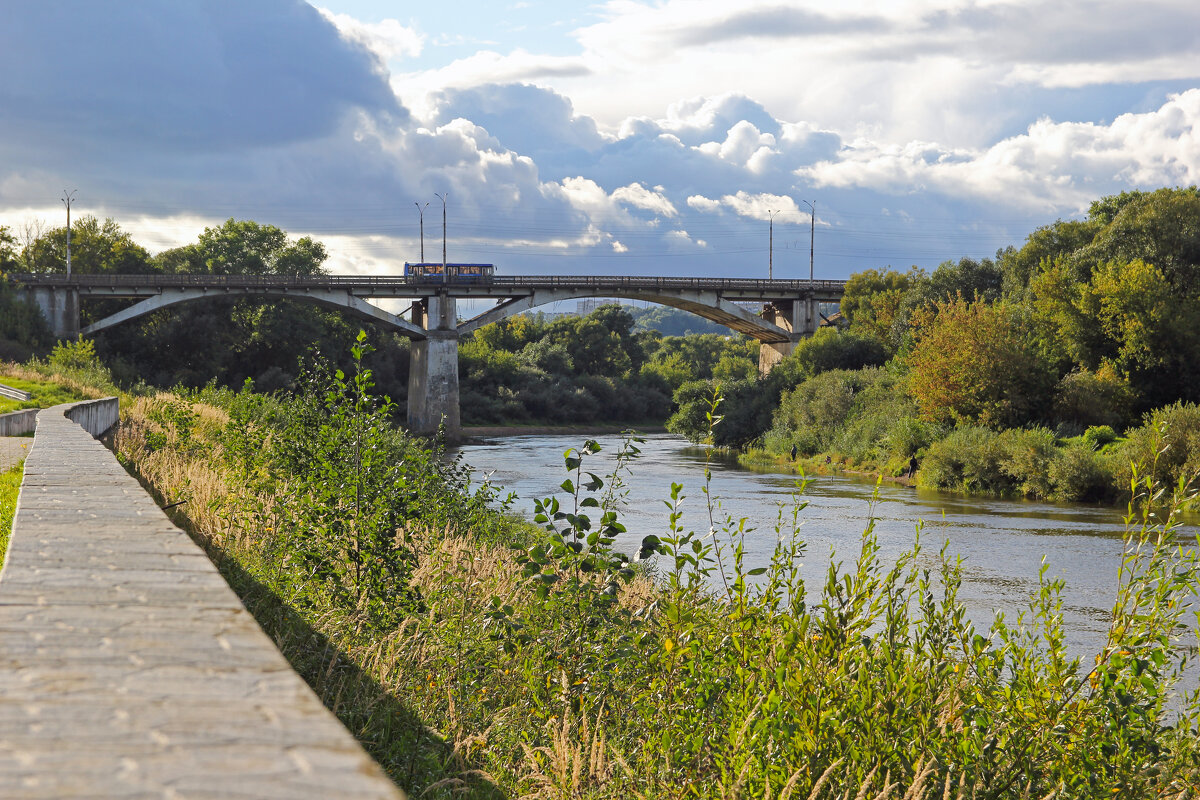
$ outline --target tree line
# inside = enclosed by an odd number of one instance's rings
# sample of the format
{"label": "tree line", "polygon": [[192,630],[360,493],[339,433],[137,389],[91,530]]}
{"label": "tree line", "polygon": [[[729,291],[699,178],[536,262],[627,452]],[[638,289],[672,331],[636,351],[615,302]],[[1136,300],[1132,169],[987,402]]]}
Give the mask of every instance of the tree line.
{"label": "tree line", "polygon": [[[1200,375],[1200,193],[1192,187],[1128,192],[1094,201],[1085,220],[1061,220],[1033,231],[1022,246],[1003,249],[994,258],[949,260],[932,271],[865,270],[850,277],[841,306],[846,327],[824,329],[805,341],[768,376],[743,382],[709,381],[682,387],[670,428],[699,440],[709,435],[705,415],[715,394],[723,397],[723,419],[711,435],[718,445],[765,450],[766,457],[823,455],[841,464],[899,474],[918,460],[922,484],[944,488],[1067,499],[1112,497],[1128,475],[1127,461],[1136,454],[1154,456],[1151,439],[1175,435],[1173,477],[1200,468]],[[1155,433],[1168,422],[1174,434]]]}

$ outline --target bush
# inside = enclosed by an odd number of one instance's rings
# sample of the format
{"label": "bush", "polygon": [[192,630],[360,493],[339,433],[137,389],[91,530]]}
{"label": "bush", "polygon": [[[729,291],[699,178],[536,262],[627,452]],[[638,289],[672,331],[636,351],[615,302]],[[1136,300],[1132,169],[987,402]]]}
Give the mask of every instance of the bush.
{"label": "bush", "polygon": [[1058,457],[1050,465],[1050,479],[1054,486],[1054,499],[1073,502],[1099,501],[1113,497],[1115,493],[1112,471],[1106,466],[1106,461],[1101,459],[1092,447],[1083,442],[1070,444],[1061,450]]}
{"label": "bush", "polygon": [[1200,469],[1200,407],[1193,403],[1177,403],[1151,412],[1141,426],[1128,432],[1126,441],[1113,453],[1116,482],[1121,491],[1128,491],[1133,464],[1151,465],[1141,474],[1150,476],[1160,486],[1175,486],[1181,480],[1192,480]]}
{"label": "bush", "polygon": [[976,426],[966,426],[955,429],[946,438],[932,444],[922,462],[918,476],[918,485],[924,488],[947,489],[956,491],[993,493],[1001,495],[1011,493],[1015,489],[1014,479],[1001,468],[1004,451],[1001,435],[989,429]]}
{"label": "bush", "polygon": [[1051,476],[1051,468],[1059,456],[1054,434],[1044,428],[1035,428],[1028,430],[1012,429],[1004,431],[998,437],[1000,452],[1000,470],[1011,479],[1017,492],[1026,497],[1047,499],[1053,496],[1054,488]]}
{"label": "bush", "polygon": [[1090,426],[1084,433],[1082,438],[1083,442],[1090,450],[1097,450],[1110,443],[1116,440],[1117,436],[1113,428],[1107,425]]}
{"label": "bush", "polygon": [[1055,417],[1060,423],[1077,425],[1081,427],[1104,426],[1121,429],[1128,423],[1134,396],[1134,392],[1127,381],[1120,377],[1111,366],[1105,365],[1095,372],[1085,369],[1078,369],[1064,376],[1055,389],[1054,408]]}

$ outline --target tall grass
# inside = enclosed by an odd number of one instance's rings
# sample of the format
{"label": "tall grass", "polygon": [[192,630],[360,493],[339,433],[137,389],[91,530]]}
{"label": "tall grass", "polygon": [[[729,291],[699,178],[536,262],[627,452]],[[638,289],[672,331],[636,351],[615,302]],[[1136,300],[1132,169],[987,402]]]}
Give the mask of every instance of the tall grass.
{"label": "tall grass", "polygon": [[[537,502],[535,531],[485,507],[493,494],[469,492],[460,469],[384,427],[358,376],[323,375],[296,402],[223,392],[139,399],[131,406],[114,443],[121,458],[169,501],[187,500],[184,519],[297,669],[402,786],[417,796],[891,798],[1187,797],[1199,780],[1198,694],[1178,681],[1196,642],[1184,614],[1197,587],[1197,559],[1174,520],[1188,493],[1165,494],[1135,474],[1124,561],[1104,647],[1086,662],[1067,653],[1061,613],[1062,582],[1046,577],[1022,614],[977,630],[958,601],[959,566],[948,553],[928,554],[917,543],[895,562],[883,562],[873,521],[848,562],[831,562],[822,586],[806,586],[801,577],[803,496],[780,512],[774,532],[754,532],[725,514],[709,471],[701,487],[704,511],[698,519],[685,518],[682,485],[670,489],[662,534],[644,539],[640,554],[615,553],[623,484],[636,469],[636,441],[629,444],[614,475],[593,475],[594,442],[566,452],[561,493]],[[378,521],[397,525],[382,539],[405,563],[369,592],[396,606],[385,614],[356,592],[353,571]],[[749,535],[777,537],[770,563],[746,564],[743,545]],[[400,456],[404,470],[365,468],[355,449],[365,445]],[[342,493],[330,498],[295,469],[315,459]],[[363,477],[385,482],[399,516],[375,508]]]}
{"label": "tall grass", "polygon": [[0,566],[3,565],[8,542],[11,532],[18,496],[23,474],[23,461],[0,474]]}

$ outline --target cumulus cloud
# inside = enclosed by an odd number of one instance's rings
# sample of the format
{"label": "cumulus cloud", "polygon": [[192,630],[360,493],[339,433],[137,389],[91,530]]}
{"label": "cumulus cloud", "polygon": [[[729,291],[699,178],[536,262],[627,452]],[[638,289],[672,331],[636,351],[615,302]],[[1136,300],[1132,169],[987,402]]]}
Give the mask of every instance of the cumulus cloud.
{"label": "cumulus cloud", "polygon": [[251,146],[272,146],[329,133],[355,108],[403,121],[406,114],[380,74],[378,61],[363,47],[338,36],[332,24],[309,5],[291,0],[273,0],[237,5],[215,5],[197,0],[145,5],[72,3],[69,14],[55,4],[32,3],[9,9],[0,36],[0,71],[10,78],[0,83],[0,138],[46,154],[87,148],[95,156],[123,155],[121,151],[212,151]]}
{"label": "cumulus cloud", "polygon": [[[972,123],[973,107],[949,99],[972,96],[986,77],[993,90],[1016,67],[990,63],[964,70],[959,43],[983,35],[984,16],[922,0],[882,12],[860,2],[835,11],[771,16],[786,4],[666,0],[653,6],[631,1],[604,6],[609,33],[593,25],[578,34],[590,49],[577,56],[483,54],[440,72],[393,76],[392,85],[432,85],[408,106],[398,100],[381,65],[387,59],[414,57],[425,40],[404,25],[363,26],[290,0],[268,0],[219,16],[202,0],[163,0],[155,5],[117,4],[63,21],[28,3],[0,35],[0,68],[23,79],[0,84],[0,209],[56,208],[60,187],[79,186],[85,213],[111,213],[160,247],[229,216],[254,218],[328,240],[339,270],[383,272],[417,256],[418,216],[412,202],[434,202],[426,214],[428,239],[438,238],[435,192],[446,195],[450,259],[494,261],[511,272],[728,273],[766,253],[765,222],[774,211],[777,274],[808,267],[809,201],[819,202],[815,233],[818,271],[837,278],[868,266],[928,264],[966,254],[986,256],[1056,216],[1074,213],[1100,194],[1200,181],[1200,88],[1160,100],[1134,87],[1141,109],[1080,122],[1059,113],[981,140],[949,134]],[[724,87],[696,97],[694,86],[730,46],[741,57],[720,64],[727,73],[747,74],[746,41],[793,36],[784,22],[816,18],[830,30],[803,32],[806,60],[823,48],[849,49],[894,30],[917,31],[938,55],[893,66],[862,60],[809,82],[799,68],[774,72],[783,104]],[[650,82],[670,100],[606,124],[586,112],[578,96],[544,85],[547,76],[587,74],[607,80],[629,65],[654,66],[643,46],[656,35],[697,71],[685,92],[678,69],[624,86],[627,97]],[[821,109],[871,82],[882,83],[853,96],[861,119],[854,125],[828,123]],[[941,135],[916,135],[881,123],[902,115],[939,120]],[[78,57],[53,64],[45,41],[79,42]],[[720,19],[737,25],[703,46],[687,43]],[[1021,15],[993,2],[989,18],[1012,26]],[[605,37],[638,19],[649,26],[621,41]],[[797,47],[764,50],[765,60],[795,58]],[[1046,59],[1035,68],[1064,70],[1079,62]],[[691,10],[689,28],[667,25]],[[612,65],[604,48],[625,48]],[[1038,95],[1051,110],[1059,94]],[[971,100],[986,107],[995,93]],[[1133,47],[1120,58],[1142,57]]]}
{"label": "cumulus cloud", "polygon": [[326,9],[319,8],[320,13],[332,22],[344,37],[359,44],[373,52],[384,64],[402,58],[419,56],[424,48],[425,36],[412,27],[405,26],[396,19],[387,19],[374,23],[363,22],[347,14],[337,14]]}
{"label": "cumulus cloud", "polygon": [[895,193],[930,189],[947,195],[968,194],[1008,205],[1021,204],[1051,211],[1083,208],[1100,194],[1119,191],[1130,186],[1188,185],[1200,181],[1200,88],[1173,97],[1158,110],[1142,114],[1123,114],[1107,125],[1039,120],[1023,135],[1011,137],[982,150],[951,149],[925,143],[881,147],[865,141],[856,142],[839,158],[796,170],[798,175],[816,185],[843,188],[867,186]]}

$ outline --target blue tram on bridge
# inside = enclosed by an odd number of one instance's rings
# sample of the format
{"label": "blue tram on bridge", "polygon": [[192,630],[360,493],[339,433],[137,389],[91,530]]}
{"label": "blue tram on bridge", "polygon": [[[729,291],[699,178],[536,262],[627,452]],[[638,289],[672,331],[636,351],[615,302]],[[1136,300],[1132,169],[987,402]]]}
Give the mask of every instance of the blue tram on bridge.
{"label": "blue tram on bridge", "polygon": [[404,262],[404,276],[411,281],[422,283],[483,283],[490,282],[495,269],[493,264],[464,263],[434,263],[422,262],[416,263]]}

